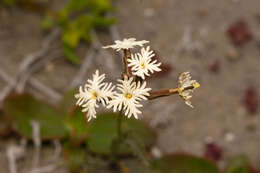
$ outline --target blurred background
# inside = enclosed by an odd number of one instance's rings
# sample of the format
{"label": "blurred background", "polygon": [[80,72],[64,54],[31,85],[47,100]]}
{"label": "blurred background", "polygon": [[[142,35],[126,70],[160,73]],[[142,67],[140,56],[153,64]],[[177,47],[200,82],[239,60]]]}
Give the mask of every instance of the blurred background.
{"label": "blurred background", "polygon": [[[162,71],[148,79],[148,85],[154,89],[162,89],[175,87],[180,73],[186,71],[191,72],[193,78],[200,82],[201,87],[195,91],[192,100],[195,109],[189,107],[177,96],[166,97],[144,103],[143,113],[140,119],[146,123],[158,134],[153,147],[162,155],[172,153],[187,153],[202,157],[208,157],[218,162],[220,168],[224,167],[227,160],[238,154],[244,154],[249,158],[253,166],[259,167],[260,163],[260,113],[259,109],[260,61],[260,0],[220,0],[216,1],[208,0],[106,0],[0,0],[0,102],[1,106],[0,121],[0,173],[9,171],[5,153],[8,146],[12,144],[18,144],[21,138],[17,133],[7,131],[9,125],[4,117],[5,107],[5,99],[12,93],[30,93],[35,97],[53,106],[57,106],[64,94],[84,83],[98,69],[114,82],[119,78],[123,67],[120,53],[102,49],[102,46],[112,44],[114,40],[133,37],[139,40],[149,40],[151,48],[155,51],[156,57],[163,63]],[[47,163],[52,155],[52,148],[48,145],[42,151],[41,163]],[[30,165],[32,151],[30,151],[21,167],[26,170],[26,165]],[[49,172],[65,172],[68,170],[62,167]]]}

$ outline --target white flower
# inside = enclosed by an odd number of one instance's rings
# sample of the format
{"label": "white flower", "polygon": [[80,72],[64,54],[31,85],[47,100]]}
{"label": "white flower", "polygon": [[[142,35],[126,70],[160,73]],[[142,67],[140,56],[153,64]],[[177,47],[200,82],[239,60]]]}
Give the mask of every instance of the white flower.
{"label": "white flower", "polygon": [[160,63],[158,63],[157,60],[152,61],[152,57],[156,56],[152,50],[150,52],[150,48],[149,45],[146,49],[144,48],[141,49],[141,53],[136,54],[131,56],[131,59],[128,59],[129,64],[128,65],[133,68],[131,68],[133,72],[133,74],[142,78],[143,79],[145,79],[145,75],[148,76],[150,76],[149,72],[150,73],[152,73],[157,72],[162,70],[158,67],[162,64]]}
{"label": "white flower", "polygon": [[77,100],[76,105],[82,106],[84,108],[81,112],[85,112],[89,122],[92,118],[96,118],[96,108],[100,107],[98,106],[97,102],[101,102],[105,107],[109,100],[113,95],[114,94],[113,89],[116,87],[112,86],[112,83],[104,83],[103,81],[105,78],[105,74],[99,75],[99,71],[97,69],[94,75],[93,73],[93,78],[92,80],[88,80],[84,87],[80,86],[79,91],[80,92],[74,96],[79,100]]}
{"label": "white flower", "polygon": [[111,48],[117,50],[115,51],[120,51],[120,50],[135,48],[133,47],[137,46],[143,47],[143,45],[150,42],[145,40],[140,41],[136,41],[136,39],[134,38],[125,39],[127,38],[123,39],[123,41],[117,40],[116,39],[115,44],[102,47],[106,49],[109,48]]}
{"label": "white flower", "polygon": [[179,76],[178,85],[178,91],[180,96],[184,99],[186,104],[193,108],[193,107],[190,100],[192,97],[192,93],[196,88],[200,87],[200,84],[195,80],[191,80],[191,76],[189,72],[185,72],[183,73]]}
{"label": "white flower", "polygon": [[137,120],[138,118],[138,114],[142,113],[141,112],[138,108],[142,107],[142,106],[139,102],[142,100],[147,100],[147,96],[151,95],[147,92],[151,90],[151,88],[146,88],[146,82],[142,83],[138,82],[134,82],[134,78],[132,76],[130,79],[118,80],[117,88],[120,92],[121,93],[116,93],[112,98],[108,105],[108,109],[113,107],[113,112],[124,110],[126,116],[129,118],[133,115]]}

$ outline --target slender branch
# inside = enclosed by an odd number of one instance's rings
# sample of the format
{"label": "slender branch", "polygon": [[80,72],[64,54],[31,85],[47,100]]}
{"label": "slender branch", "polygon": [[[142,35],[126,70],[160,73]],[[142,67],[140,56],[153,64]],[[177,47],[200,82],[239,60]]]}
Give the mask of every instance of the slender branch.
{"label": "slender branch", "polygon": [[93,48],[93,44],[89,49],[86,54],[83,62],[81,66],[74,79],[73,78],[71,85],[70,83],[70,88],[74,88],[78,86],[80,84],[81,84],[84,79],[84,77],[87,71],[90,67],[92,65],[92,61],[93,61],[95,54],[96,56],[96,51],[94,47]]}
{"label": "slender branch", "polygon": [[132,150],[137,157],[141,160],[146,167],[149,167],[150,166],[150,162],[149,161],[145,156],[144,150],[143,152],[140,147],[141,146],[137,146],[139,145],[134,141],[136,140],[133,140],[127,139],[126,142]]}
{"label": "slender branch", "polygon": [[55,161],[60,158],[62,151],[62,147],[61,142],[57,139],[53,141],[54,145],[54,152],[53,156],[54,160]]}
{"label": "slender branch", "polygon": [[44,173],[53,172],[62,164],[60,163],[55,163],[53,164],[52,164],[45,166],[37,168],[34,169],[29,172],[30,173]]}
{"label": "slender branch", "polygon": [[14,82],[14,79],[7,74],[1,67],[0,70],[0,78],[2,78],[5,82],[10,83]]}
{"label": "slender branch", "polygon": [[[19,68],[19,72],[22,72],[26,71],[29,66],[31,65],[46,54],[50,49],[51,45],[50,43],[51,43],[56,40],[59,34],[60,33],[58,29],[57,30],[53,30],[53,32],[48,35],[45,40],[44,39],[41,45],[41,49],[40,50],[28,55],[20,65]],[[18,74],[19,75],[21,73],[18,73]]]}
{"label": "slender branch", "polygon": [[34,73],[38,71],[48,63],[53,60],[57,58],[60,58],[62,54],[59,50],[58,52],[55,52],[54,55],[48,56],[45,58],[38,62],[33,66],[25,72],[24,72],[22,76],[20,76],[20,78],[17,83],[15,89],[18,93],[22,93],[24,90],[26,83],[32,75]]}
{"label": "slender branch", "polygon": [[97,58],[97,60],[101,62],[98,62],[107,66],[109,70],[112,76],[112,77],[116,77],[117,75],[116,70],[118,69],[116,65],[115,58],[111,55],[109,51],[106,50],[108,49],[100,49],[102,46],[102,44],[99,39],[96,32],[94,30],[91,34],[93,39],[92,42],[93,45],[96,50],[99,50],[99,53],[104,57],[102,58]]}
{"label": "slender branch", "polygon": [[11,145],[7,147],[6,154],[8,162],[9,170],[10,173],[15,173],[19,172],[17,170],[17,163],[18,159],[19,159],[25,156],[26,152],[26,147],[27,141],[23,139],[22,139],[20,143],[20,145]]}
{"label": "slender branch", "polygon": [[155,99],[161,97],[169,96],[175,94],[179,93],[178,92],[178,88],[172,88],[170,89],[160,90],[156,91],[152,91],[150,92],[150,96],[147,98],[150,100]]}
{"label": "slender branch", "polygon": [[[37,51],[30,54],[23,58],[24,59],[19,66],[19,69],[17,73],[14,78],[13,77],[11,81],[10,79],[12,78],[6,76],[10,76],[8,75],[2,75],[3,72],[0,73],[0,77],[1,77],[8,82],[8,84],[4,89],[2,93],[1,91],[0,97],[0,101],[1,101],[15,89],[20,79],[24,75],[31,65],[46,55],[50,48],[51,43],[56,39],[59,33],[59,30],[54,30],[50,35],[46,37],[46,39],[42,42],[41,49]],[[24,83],[28,80],[24,80],[22,82]],[[29,77],[30,76],[26,77],[29,78]],[[21,85],[23,86],[25,84]],[[21,87],[22,90],[23,87]]]}
{"label": "slender branch", "polygon": [[[37,79],[33,77],[29,79],[29,84],[34,88],[35,88],[46,95],[50,98],[56,101],[57,101],[61,98],[61,94],[52,89],[45,85]],[[0,96],[0,102],[4,100],[4,99],[11,91],[9,86],[11,85],[9,84],[15,83],[15,79],[10,76],[5,72],[1,69],[0,70],[0,76],[4,81],[8,83],[8,86],[7,86],[1,91]]]}
{"label": "slender branch", "polygon": [[11,92],[12,88],[9,86],[13,86],[15,84],[15,80],[8,74],[2,69],[0,69],[0,78],[1,78],[6,82],[9,84],[0,92],[0,102],[3,101],[4,98]]}
{"label": "slender branch", "polygon": [[40,91],[42,93],[43,93],[51,99],[52,99],[56,102],[62,98],[60,97],[62,97],[60,93],[54,90],[46,85],[45,85],[37,79],[35,78],[30,78],[29,80],[29,84]]}
{"label": "slender branch", "polygon": [[41,145],[40,127],[40,125],[37,121],[33,120],[31,121],[32,131],[33,129],[32,133],[34,146],[34,154],[33,165],[33,169],[38,167],[40,162]]}
{"label": "slender branch", "polygon": [[[116,26],[115,25],[111,25],[113,26],[110,26],[109,31],[110,35],[112,38],[112,40],[121,40],[120,34]],[[122,59],[122,63],[124,63],[123,60],[122,56],[123,57],[124,56],[121,50],[120,52],[119,52]],[[108,17],[113,17],[113,15],[112,14],[108,14]]]}

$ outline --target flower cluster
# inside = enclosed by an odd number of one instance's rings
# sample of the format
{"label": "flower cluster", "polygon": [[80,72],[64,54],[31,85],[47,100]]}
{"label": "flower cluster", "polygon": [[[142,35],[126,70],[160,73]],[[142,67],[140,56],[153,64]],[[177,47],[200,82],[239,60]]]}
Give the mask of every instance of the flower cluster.
{"label": "flower cluster", "polygon": [[79,91],[79,93],[75,95],[76,99],[78,99],[76,103],[76,105],[82,106],[83,108],[82,112],[87,112],[86,116],[89,122],[92,118],[96,118],[96,110],[94,110],[100,106],[96,103],[101,102],[105,107],[109,100],[114,94],[114,86],[112,86],[112,83],[104,83],[103,81],[105,78],[105,74],[99,75],[99,71],[98,70],[93,74],[93,78],[91,81],[90,79],[86,82],[88,82],[84,87],[80,86]]}
{"label": "flower cluster", "polygon": [[178,82],[178,92],[180,96],[184,99],[186,104],[189,106],[193,108],[193,107],[190,100],[192,98],[192,94],[194,90],[195,89],[201,86],[200,85],[196,80],[191,80],[191,76],[189,72],[184,72],[180,74]]}
{"label": "flower cluster", "polygon": [[141,53],[138,53],[134,55],[133,54],[131,59],[128,59],[129,64],[128,65],[133,68],[131,68],[133,72],[133,74],[140,77],[144,80],[145,78],[145,76],[150,76],[149,72],[152,73],[161,71],[162,70],[158,67],[162,64],[161,63],[157,63],[157,60],[152,60],[152,59],[155,55],[152,50],[151,52],[149,45],[146,49],[144,48],[141,49]]}
{"label": "flower cluster", "polygon": [[133,115],[136,119],[138,119],[138,115],[136,115],[141,113],[141,111],[137,109],[143,106],[138,102],[142,100],[147,100],[147,96],[150,96],[149,92],[152,88],[146,88],[146,82],[140,83],[140,80],[139,82],[135,82],[133,77],[130,77],[132,78],[122,80],[118,80],[117,89],[121,92],[115,94],[109,104],[108,107],[109,108],[113,107],[114,112],[118,110],[121,111],[122,109],[125,111],[125,115],[129,118]]}
{"label": "flower cluster", "polygon": [[137,46],[143,47],[143,45],[150,42],[145,40],[140,41],[136,41],[136,39],[134,38],[131,38],[127,39],[123,39],[123,41],[117,40],[116,39],[115,44],[102,47],[106,49],[109,48],[111,48],[117,50],[115,51],[126,50],[136,47],[134,46]]}
{"label": "flower cluster", "polygon": [[[105,74],[100,75],[98,69],[93,76],[92,80],[88,80],[84,87],[80,86],[79,93],[75,95],[77,101],[76,105],[83,107],[83,112],[86,112],[86,116],[89,122],[92,118],[96,118],[96,108],[98,108],[100,103],[107,108],[112,108],[114,112],[121,111],[129,118],[133,116],[138,120],[138,114],[141,114],[140,108],[142,107],[141,101],[147,100],[152,93],[151,88],[146,87],[146,82],[144,81],[146,77],[155,72],[161,71],[160,67],[161,63],[153,59],[155,55],[149,46],[143,48],[144,44],[150,43],[146,40],[138,41],[134,38],[129,38],[122,41],[118,40],[115,41],[115,44],[103,47],[104,48],[111,48],[117,51],[123,50],[125,54],[125,63],[126,69],[130,68],[132,74],[124,74],[122,79],[118,79],[118,83],[116,87],[110,83],[103,82],[105,78]],[[180,75],[178,83],[178,88],[174,89],[174,91],[178,91],[179,95],[184,99],[186,104],[192,106],[190,101],[191,95],[194,89],[199,87],[199,83],[191,79],[190,73],[186,72]],[[130,49],[134,48],[137,46],[141,47],[141,52],[139,53],[131,54]],[[170,88],[168,95],[172,94]],[[157,95],[161,92],[156,91]],[[126,55],[131,55],[130,57]],[[116,88],[116,91],[113,90]]]}

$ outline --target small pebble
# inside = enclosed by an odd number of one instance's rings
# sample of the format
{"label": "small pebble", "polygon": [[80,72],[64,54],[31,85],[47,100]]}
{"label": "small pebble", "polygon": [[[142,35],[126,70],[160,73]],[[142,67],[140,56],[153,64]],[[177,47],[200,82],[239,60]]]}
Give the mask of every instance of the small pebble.
{"label": "small pebble", "polygon": [[228,133],[226,133],[224,137],[225,141],[228,142],[233,142],[235,138],[235,137],[234,133],[230,132]]}
{"label": "small pebble", "polygon": [[151,150],[152,157],[153,156],[156,158],[161,158],[162,157],[162,153],[160,149],[158,147],[154,146]]}
{"label": "small pebble", "polygon": [[227,58],[232,61],[237,60],[239,59],[240,55],[237,50],[233,47],[229,47],[227,50]]}
{"label": "small pebble", "polygon": [[204,140],[206,144],[207,143],[212,143],[214,141],[213,137],[209,136],[206,136]]}

